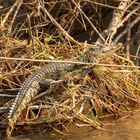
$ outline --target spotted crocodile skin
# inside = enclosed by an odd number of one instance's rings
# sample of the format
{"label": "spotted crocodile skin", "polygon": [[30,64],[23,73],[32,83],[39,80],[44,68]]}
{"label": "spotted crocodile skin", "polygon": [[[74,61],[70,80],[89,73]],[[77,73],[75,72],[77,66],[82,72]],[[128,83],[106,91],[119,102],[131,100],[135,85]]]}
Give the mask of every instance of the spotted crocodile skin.
{"label": "spotted crocodile skin", "polygon": [[[39,82],[50,74],[55,74],[59,71],[71,71],[79,68],[80,67],[82,67],[82,65],[75,64],[69,63],[51,63],[47,65],[29,76],[25,81],[19,91],[9,111],[8,120],[7,136],[10,136],[19,117],[23,109],[25,109],[27,105],[28,105],[38,92],[40,88]],[[96,63],[106,52],[110,50],[110,47],[108,50],[107,47],[103,47],[101,44],[100,47],[98,42],[95,47],[90,48],[86,53],[81,56],[76,57],[78,58],[73,59],[73,61],[88,62]],[[96,41],[101,43],[101,40],[98,40]],[[78,65],[78,68],[77,66]]]}

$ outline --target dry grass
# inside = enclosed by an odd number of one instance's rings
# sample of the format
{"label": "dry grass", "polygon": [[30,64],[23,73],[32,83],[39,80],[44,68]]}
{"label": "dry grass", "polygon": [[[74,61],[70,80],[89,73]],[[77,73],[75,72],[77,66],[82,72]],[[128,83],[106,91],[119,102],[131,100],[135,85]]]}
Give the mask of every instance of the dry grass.
{"label": "dry grass", "polygon": [[[114,37],[114,42],[118,43],[119,39],[123,37],[124,38],[123,45],[115,52],[110,53],[95,67],[85,76],[81,77],[80,73],[84,72],[84,69],[80,69],[73,72],[68,72],[64,77],[63,82],[54,83],[46,92],[45,88],[24,111],[17,125],[25,125],[49,123],[51,127],[58,131],[56,128],[61,125],[66,129],[64,126],[68,121],[78,126],[82,124],[92,126],[98,129],[102,129],[102,119],[109,115],[112,116],[120,117],[132,112],[138,107],[140,102],[139,98],[140,90],[140,67],[135,65],[139,63],[139,36],[140,32],[138,22],[139,24],[139,10],[140,6],[139,2],[135,1],[130,2],[127,6],[125,2],[125,10],[120,12],[118,15],[108,14],[120,8],[117,2],[111,3],[111,1],[104,3],[95,2],[88,0],[80,2],[81,7],[73,0],[71,2],[65,1],[34,1],[18,0],[14,3],[13,1],[10,5],[4,2],[0,2],[3,7],[0,11],[2,18],[0,24],[0,56],[5,58],[0,60],[0,109],[0,113],[3,115],[0,118],[1,126],[4,126],[7,121],[6,119],[7,111],[18,90],[27,76],[37,69],[47,64],[40,60],[60,60],[69,59],[83,53],[93,44],[98,37],[103,39],[101,32],[108,27],[113,32],[106,40],[110,45],[113,37]],[[81,42],[76,40],[76,35],[84,31],[88,32],[88,42]],[[122,25],[123,36],[116,31]],[[117,27],[114,25],[113,20],[118,22]],[[117,18],[109,19],[112,15]],[[18,58],[18,60],[13,60],[9,58]],[[137,33],[135,35],[134,33],[135,28]],[[38,59],[40,61],[34,61],[34,59]],[[118,16],[122,14],[122,17]]]}

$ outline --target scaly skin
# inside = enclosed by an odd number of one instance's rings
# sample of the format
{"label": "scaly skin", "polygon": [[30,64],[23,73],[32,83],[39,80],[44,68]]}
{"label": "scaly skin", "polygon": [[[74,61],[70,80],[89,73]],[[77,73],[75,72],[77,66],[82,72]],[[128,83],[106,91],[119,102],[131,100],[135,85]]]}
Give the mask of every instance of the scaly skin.
{"label": "scaly skin", "polygon": [[63,70],[67,69],[72,66],[71,64],[57,63],[52,63],[42,68],[38,71],[34,73],[26,79],[17,96],[10,109],[8,117],[8,121],[7,136],[11,136],[11,134],[14,128],[15,123],[16,125],[17,120],[19,117],[23,109],[25,109],[28,104],[35,96],[40,88],[39,83],[39,81],[48,75],[48,74]]}
{"label": "scaly skin", "polygon": [[[65,71],[70,71],[80,68],[75,66],[77,66],[77,64],[65,63],[50,63],[36,72],[34,73],[26,79],[21,88],[16,98],[11,107],[9,112],[8,121],[7,136],[11,136],[11,134],[18,119],[23,109],[25,109],[28,104],[35,96],[40,88],[39,83],[39,82],[50,74],[52,73],[54,74],[60,71],[67,70]],[[99,46],[98,47],[89,49],[83,56],[78,57],[75,59],[72,60],[75,61],[90,62],[94,63],[98,62],[104,55],[106,52],[110,51],[111,48]]]}

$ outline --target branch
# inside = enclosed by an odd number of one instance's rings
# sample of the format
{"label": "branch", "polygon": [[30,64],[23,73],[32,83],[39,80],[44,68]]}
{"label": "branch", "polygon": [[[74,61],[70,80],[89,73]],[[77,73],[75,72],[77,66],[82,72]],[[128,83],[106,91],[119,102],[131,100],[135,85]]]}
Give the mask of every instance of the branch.
{"label": "branch", "polygon": [[[113,17],[108,29],[109,33],[109,38],[108,36],[109,42],[112,42],[112,39],[115,34],[116,34],[117,30],[121,25],[122,27],[122,24],[120,24],[124,15],[126,11],[130,6],[131,5],[133,4],[135,0],[131,3],[131,0],[127,0],[125,1],[121,1],[119,4],[118,9],[121,9],[119,10],[115,10],[113,16]],[[107,39],[106,41],[108,41]]]}

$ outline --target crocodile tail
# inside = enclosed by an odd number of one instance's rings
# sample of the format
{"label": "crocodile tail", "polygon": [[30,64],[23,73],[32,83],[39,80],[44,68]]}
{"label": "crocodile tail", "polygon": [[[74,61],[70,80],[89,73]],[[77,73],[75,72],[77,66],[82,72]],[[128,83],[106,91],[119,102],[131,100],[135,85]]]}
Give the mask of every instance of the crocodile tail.
{"label": "crocodile tail", "polygon": [[7,137],[10,137],[13,129],[14,129],[14,125],[11,121],[8,125],[9,125],[6,131]]}
{"label": "crocodile tail", "polygon": [[[39,88],[39,83],[35,81],[32,84],[32,86],[28,86],[28,87],[23,86],[21,90],[17,96],[15,101],[11,107],[10,111],[9,112],[8,121],[8,125],[7,132],[6,132],[8,137],[10,137],[16,123],[23,109],[24,110],[28,104],[37,93]],[[20,94],[22,91],[24,96],[21,98]],[[24,91],[26,92],[23,92]]]}
{"label": "crocodile tail", "polygon": [[[15,125],[17,121],[18,117],[16,114],[14,117],[9,119],[8,122],[8,127],[6,131],[7,137],[10,137]],[[20,113],[19,114],[20,116]]]}
{"label": "crocodile tail", "polygon": [[28,78],[26,79],[17,96],[11,107],[9,112],[8,121],[7,136],[11,136],[11,134],[18,119],[23,109],[25,109],[28,104],[34,97],[37,93],[40,88],[39,83],[39,81],[43,78],[49,73],[57,72],[58,71],[69,68],[70,67],[71,69],[71,64],[57,63],[52,63],[50,64],[49,64],[45,67],[44,67],[38,71],[34,73]]}
{"label": "crocodile tail", "polygon": [[8,118],[8,125],[7,132],[6,132],[8,137],[12,135],[11,134],[18,119],[23,109],[25,109],[27,104],[31,101],[31,97],[29,97],[29,95],[25,97],[22,101],[20,105],[16,111],[14,112],[12,116]]}

